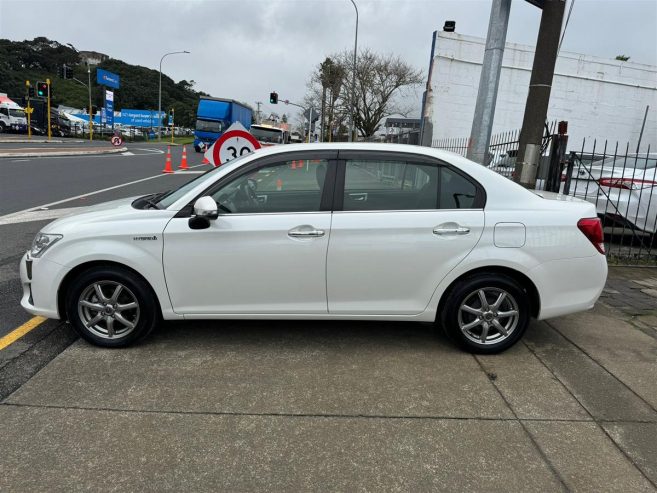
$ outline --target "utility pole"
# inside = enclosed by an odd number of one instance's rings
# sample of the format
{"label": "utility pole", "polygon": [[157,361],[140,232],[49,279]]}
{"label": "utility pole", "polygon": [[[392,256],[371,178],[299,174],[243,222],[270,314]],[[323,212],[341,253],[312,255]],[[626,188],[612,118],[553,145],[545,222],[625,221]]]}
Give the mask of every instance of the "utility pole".
{"label": "utility pole", "polygon": [[488,159],[488,151],[491,137],[501,69],[511,5],[511,0],[493,0],[490,16],[483,63],[481,72],[474,116],[467,153],[468,158],[486,166]]}
{"label": "utility pole", "polygon": [[557,56],[563,17],[565,9],[565,0],[544,0],[531,77],[519,142],[515,172],[515,180],[525,187],[533,189],[535,185],[544,126],[546,118]]}
{"label": "utility pole", "polygon": [[358,29],[359,15],[357,6],[354,0],[350,0],[354,7],[356,14],[355,39],[354,45],[353,60],[350,103],[351,107],[351,111],[349,135],[348,141],[351,142],[354,140],[355,116],[355,103],[356,99],[355,94],[356,79],[357,59],[358,33]]}
{"label": "utility pole", "polygon": [[256,121],[259,125],[261,122],[261,112],[260,108],[263,103],[259,101],[256,102],[257,108],[256,117]]}
{"label": "utility pole", "polygon": [[27,105],[26,112],[27,116],[28,132],[28,140],[31,140],[32,133],[31,130],[31,114],[33,110],[32,109],[30,101],[30,91],[31,85],[29,80],[26,80],[27,100]]}
{"label": "utility pole", "polygon": [[48,141],[50,141],[52,137],[51,118],[51,108],[50,110],[51,102],[51,83],[49,78],[46,79],[47,89],[47,117],[48,131],[47,133],[48,137]]}

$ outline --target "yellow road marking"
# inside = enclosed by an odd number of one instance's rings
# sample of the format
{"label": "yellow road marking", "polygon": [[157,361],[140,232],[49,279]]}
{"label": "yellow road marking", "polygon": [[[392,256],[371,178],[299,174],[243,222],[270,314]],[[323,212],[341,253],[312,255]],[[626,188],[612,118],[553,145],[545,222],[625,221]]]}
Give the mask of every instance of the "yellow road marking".
{"label": "yellow road marking", "polygon": [[31,319],[14,330],[1,338],[0,339],[0,350],[5,348],[35,328],[46,320],[47,318],[40,316],[36,316]]}

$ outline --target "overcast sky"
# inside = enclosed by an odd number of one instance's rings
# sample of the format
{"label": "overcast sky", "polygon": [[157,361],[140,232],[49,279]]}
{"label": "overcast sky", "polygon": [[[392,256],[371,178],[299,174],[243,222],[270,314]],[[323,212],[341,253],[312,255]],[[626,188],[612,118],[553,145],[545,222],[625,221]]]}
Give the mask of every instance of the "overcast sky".
{"label": "overcast sky", "polygon": [[[290,107],[268,105],[268,93],[275,89],[282,99],[302,100],[310,72],[328,54],[354,47],[355,10],[349,0],[46,0],[0,0],[0,38],[22,40],[42,36],[75,46],[79,50],[95,50],[124,61],[157,69],[161,56],[168,51],[187,50],[192,54],[168,56],[163,63],[163,72],[177,80],[196,80],[196,88],[215,96],[241,100],[255,105],[256,100],[264,102],[263,111],[286,112]],[[398,54],[427,74],[432,32],[441,29],[446,19],[456,20],[456,31],[462,34],[486,37],[491,0],[356,0],[360,13],[358,47],[368,47],[378,52]],[[620,53],[631,56],[632,61],[657,65],[657,0],[576,0],[561,50],[613,58]],[[523,0],[513,0],[507,41],[535,45],[541,11]],[[409,96],[417,102],[418,116],[421,93],[420,88]]]}

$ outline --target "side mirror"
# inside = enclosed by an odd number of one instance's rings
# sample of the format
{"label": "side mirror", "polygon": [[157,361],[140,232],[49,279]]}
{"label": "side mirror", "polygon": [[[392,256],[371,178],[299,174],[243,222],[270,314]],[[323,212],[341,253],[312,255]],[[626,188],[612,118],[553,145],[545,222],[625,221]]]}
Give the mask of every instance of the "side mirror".
{"label": "side mirror", "polygon": [[195,216],[205,218],[209,220],[217,219],[218,215],[218,207],[216,203],[212,197],[208,196],[201,197],[194,203],[193,212]]}

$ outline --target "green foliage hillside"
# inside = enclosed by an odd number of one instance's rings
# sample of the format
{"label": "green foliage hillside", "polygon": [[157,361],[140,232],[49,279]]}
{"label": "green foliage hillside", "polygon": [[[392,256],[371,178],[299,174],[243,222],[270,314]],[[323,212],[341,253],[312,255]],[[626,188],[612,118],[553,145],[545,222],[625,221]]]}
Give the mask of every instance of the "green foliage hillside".
{"label": "green foliage hillside", "polygon": [[[73,67],[73,77],[87,84],[88,79],[87,66],[81,63],[76,49],[71,45],[64,45],[43,37],[38,37],[31,41],[27,40],[21,42],[0,39],[0,92],[5,92],[11,97],[18,100],[25,94],[25,80],[30,80],[32,84],[50,77],[52,85],[53,106],[63,105],[79,108],[88,107],[88,91],[86,87],[73,79],[65,80],[58,77],[58,72],[63,64]],[[122,61],[111,58],[100,63],[97,67],[119,74],[121,79],[121,88],[115,91],[114,108],[119,109],[123,108],[146,109],[158,109],[158,97],[159,71],[144,67],[128,64]],[[162,78],[162,109],[167,110],[174,107],[177,125],[193,127],[199,96],[207,94],[193,90],[193,81],[182,80],[177,83],[163,73]],[[92,104],[101,107],[103,103],[102,88],[96,84],[96,66],[91,66]]]}

